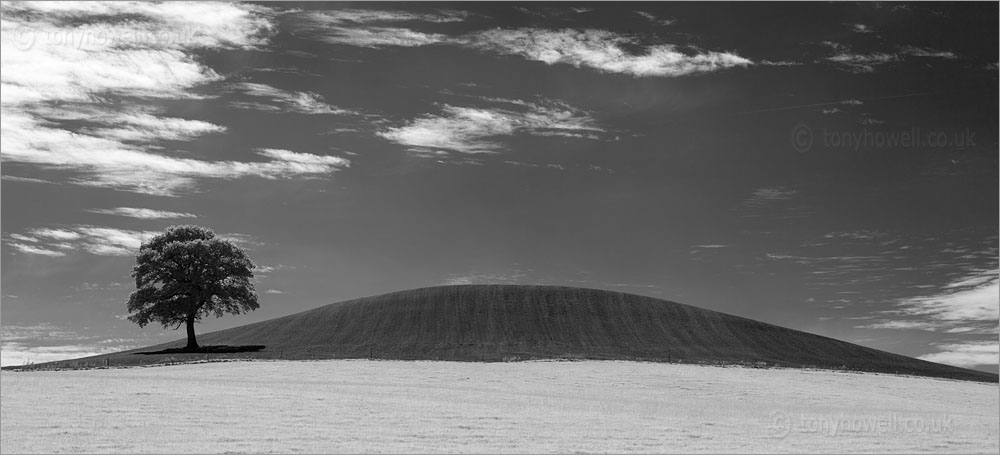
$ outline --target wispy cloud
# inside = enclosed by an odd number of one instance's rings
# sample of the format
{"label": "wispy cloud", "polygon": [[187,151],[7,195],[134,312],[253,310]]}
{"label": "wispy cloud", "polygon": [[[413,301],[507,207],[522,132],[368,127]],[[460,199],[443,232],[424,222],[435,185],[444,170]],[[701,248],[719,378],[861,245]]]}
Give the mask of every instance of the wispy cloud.
{"label": "wispy cloud", "polygon": [[555,135],[571,137],[594,134],[603,132],[589,115],[560,102],[549,100],[535,102],[501,99],[485,99],[492,106],[479,108],[442,105],[440,114],[430,114],[414,120],[403,126],[390,128],[378,133],[382,137],[420,152],[434,154],[453,152],[469,154],[499,152],[505,147],[493,139],[518,134],[545,135]]}
{"label": "wispy cloud", "polygon": [[107,338],[83,335],[67,328],[47,323],[29,326],[4,325],[0,330],[0,366],[12,366],[78,358],[120,351],[134,348],[141,340],[117,338]]}
{"label": "wispy cloud", "polygon": [[863,240],[872,240],[888,236],[887,233],[875,230],[863,229],[858,230],[832,232],[822,236],[826,239],[840,239]]}
{"label": "wispy cloud", "polygon": [[183,218],[194,218],[198,217],[194,214],[183,212],[175,212],[158,210],[143,208],[119,207],[112,209],[92,209],[87,211],[94,213],[122,216],[143,219],[160,219]]}
{"label": "wispy cloud", "polygon": [[56,257],[66,256],[64,252],[53,249],[44,248],[29,243],[25,243],[14,241],[8,241],[7,244],[13,248],[23,253],[28,254],[45,256]]}
{"label": "wispy cloud", "polygon": [[977,321],[995,323],[1000,319],[1000,277],[995,269],[978,273],[961,279],[944,286],[936,294],[905,299],[899,302],[897,306],[900,312],[907,315],[918,316],[945,326],[958,325]]}
{"label": "wispy cloud", "polygon": [[[323,157],[304,153],[278,156],[261,153],[272,160],[264,162],[211,161],[169,156],[113,139],[74,133],[65,129],[47,127],[41,122],[24,115],[6,114],[0,121],[3,126],[2,148],[4,160],[42,165],[48,167],[74,170],[81,175],[73,182],[81,185],[107,187],[148,194],[171,196],[194,187],[197,179],[204,178],[230,179],[251,176],[274,179],[306,174],[326,174],[347,166],[347,161],[334,157]],[[302,161],[328,159],[325,165],[302,166]]]}
{"label": "wispy cloud", "polygon": [[797,192],[797,191],[783,187],[763,187],[755,190],[749,198],[744,202],[744,206],[751,207],[761,207],[769,204],[773,201],[781,201],[791,199]]}
{"label": "wispy cloud", "polygon": [[[370,48],[427,46],[436,44],[463,47],[506,55],[517,55],[531,60],[554,64],[560,63],[590,68],[609,73],[629,74],[637,77],[654,76],[679,76],[753,65],[751,60],[729,52],[704,51],[693,47],[684,50],[679,46],[665,44],[650,46],[641,46],[634,38],[604,30],[555,30],[531,28],[485,30],[457,36],[426,30],[437,23],[465,21],[471,14],[453,11],[425,14],[416,14],[397,11],[343,10],[337,11],[296,13],[294,26],[299,34],[330,43]],[[636,11],[644,18],[662,25],[669,25],[673,20],[659,18],[647,12]],[[642,47],[641,53],[631,52],[636,47]],[[521,7],[522,12],[533,13]]]}
{"label": "wispy cloud", "polygon": [[339,108],[326,103],[321,95],[309,92],[291,91],[282,90],[266,84],[254,83],[240,83],[232,86],[230,90],[238,92],[248,97],[257,98],[259,100],[251,100],[233,101],[229,103],[231,107],[283,113],[292,113],[313,115],[328,114],[357,114],[353,111]]}
{"label": "wispy cloud", "polygon": [[326,31],[321,40],[331,43],[375,48],[392,46],[403,47],[415,47],[439,43],[445,41],[447,37],[441,34],[420,32],[405,28],[393,27],[376,27],[354,28],[335,27]]}
{"label": "wispy cloud", "polygon": [[876,67],[890,63],[902,61],[909,57],[935,58],[946,59],[957,59],[953,52],[913,46],[900,46],[890,50],[885,50],[867,53],[852,52],[849,45],[826,41],[822,43],[834,50],[835,54],[825,59],[838,65],[842,69],[855,73],[866,73],[874,71]]}
{"label": "wispy cloud", "polygon": [[429,45],[445,41],[449,38],[444,34],[422,32],[393,24],[418,23],[438,23],[459,22],[464,20],[471,14],[459,11],[448,11],[420,14],[401,11],[386,10],[344,9],[346,10],[301,12],[296,15],[295,26],[298,32],[328,43],[374,48],[387,47],[412,47]]}
{"label": "wispy cloud", "polygon": [[543,170],[562,171],[584,171],[612,175],[617,173],[612,169],[592,164],[585,164],[567,165],[551,163],[546,164],[506,160],[502,163],[512,166]]}
{"label": "wispy cloud", "polygon": [[939,324],[916,320],[891,320],[859,326],[855,328],[878,329],[916,330],[933,330],[939,327]]}
{"label": "wispy cloud", "polygon": [[646,47],[641,54],[632,53],[625,47],[636,45],[634,41],[625,36],[602,30],[574,30],[570,29],[556,30],[523,28],[511,30],[501,29],[478,32],[462,38],[461,42],[470,48],[510,55],[517,55],[527,59],[552,64],[568,64],[578,67],[586,67],[609,73],[627,74],[638,77],[650,76],[673,77],[752,65],[750,60],[728,52],[696,51],[682,52],[677,46],[664,44]]}
{"label": "wispy cloud", "polygon": [[3,341],[0,345],[2,366],[16,366],[79,358],[116,352],[131,348],[120,346],[97,346],[89,344],[70,344],[50,346],[31,346],[25,343]]}
{"label": "wispy cloud", "polygon": [[865,54],[844,52],[828,57],[827,60],[838,64],[843,68],[854,73],[865,73],[874,71],[876,66],[899,60],[896,55],[887,53],[873,53]]}
{"label": "wispy cloud", "polygon": [[[31,229],[22,234],[12,233],[4,237],[5,243],[23,253],[51,256],[64,256],[72,252],[87,252],[95,255],[108,256],[128,256],[136,254],[144,241],[160,234],[160,231],[141,231],[89,225],[74,225],[57,228],[39,228]],[[247,235],[228,233],[219,236],[235,242],[246,248],[257,244]]]}
{"label": "wispy cloud", "polygon": [[[223,127],[199,120],[165,117],[149,106],[155,100],[197,98],[194,88],[222,78],[198,60],[196,54],[207,48],[247,48],[263,44],[273,28],[267,8],[246,4],[192,3],[118,3],[61,2],[55,3],[13,3],[4,5],[3,33],[29,30],[29,42],[2,41],[2,107],[0,145],[3,160],[71,171],[71,183],[158,195],[172,196],[195,187],[199,179],[256,176],[273,179],[332,172],[348,163],[306,154],[276,156],[260,153],[272,159],[264,162],[210,161],[165,151],[165,141],[187,141],[207,134],[225,132]],[[310,113],[335,113],[340,112],[309,93],[291,93],[251,86],[248,90],[288,109]],[[105,101],[117,97],[132,100],[122,106]],[[22,252],[38,246],[24,245]],[[100,35],[109,39],[86,39]],[[57,40],[52,37],[81,38]]]}
{"label": "wispy cloud", "polygon": [[1000,361],[1000,343],[996,340],[991,341],[978,341],[959,343],[950,343],[934,345],[943,352],[939,352],[920,356],[919,359],[962,367],[974,367],[982,365],[997,365]]}
{"label": "wispy cloud", "polygon": [[858,23],[854,24],[849,24],[850,28],[854,31],[858,33],[872,33],[873,29],[865,24]]}
{"label": "wispy cloud", "polygon": [[16,233],[8,236],[11,240],[7,241],[8,245],[23,253],[50,256],[65,256],[68,252],[79,251],[86,251],[96,255],[116,256],[127,255],[134,255],[138,250],[144,238],[150,238],[159,232],[126,230],[86,225],[80,225],[61,229],[41,228],[29,230],[26,236],[15,237]]}
{"label": "wispy cloud", "polygon": [[982,334],[997,333],[998,321],[1000,317],[1000,276],[995,269],[973,273],[937,288],[935,292],[925,295],[900,299],[896,303],[894,309],[883,312],[893,317],[858,327],[872,329],[901,329],[933,331],[956,334]]}
{"label": "wispy cloud", "polygon": [[8,175],[3,175],[2,180],[17,182],[32,183],[49,184],[53,184],[53,182],[47,180],[41,179],[23,177]]}
{"label": "wispy cloud", "polygon": [[356,24],[415,22],[441,23],[460,22],[470,17],[472,13],[456,10],[443,10],[433,13],[417,13],[398,10],[345,9],[339,10],[302,12],[303,16],[326,25],[355,23]]}
{"label": "wispy cloud", "polygon": [[666,25],[671,25],[676,22],[671,19],[662,19],[651,13],[643,11],[635,11],[635,13],[641,16],[649,21],[659,25],[668,26]]}
{"label": "wispy cloud", "polygon": [[275,178],[287,174],[295,174],[302,175],[327,173],[340,168],[349,166],[350,161],[341,157],[325,155],[316,155],[305,153],[299,153],[283,149],[262,148],[257,149],[257,153],[271,159],[271,163],[278,163],[261,176]]}
{"label": "wispy cloud", "polygon": [[906,46],[900,49],[903,54],[917,57],[942,58],[947,59],[956,59],[957,55],[949,51],[943,51],[930,48],[924,48],[913,46]]}

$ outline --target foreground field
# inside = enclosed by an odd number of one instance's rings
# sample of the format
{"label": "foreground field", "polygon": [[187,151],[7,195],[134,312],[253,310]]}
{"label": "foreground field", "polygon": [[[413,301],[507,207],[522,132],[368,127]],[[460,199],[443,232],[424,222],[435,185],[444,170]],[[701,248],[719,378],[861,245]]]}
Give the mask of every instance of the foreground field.
{"label": "foreground field", "polygon": [[1000,389],[994,384],[883,375],[776,369],[772,370],[629,362],[554,362],[482,363],[339,360],[310,362],[242,362],[195,364],[164,367],[50,372],[2,372],[0,394],[0,450],[4,453],[39,452],[305,452],[972,452],[997,453],[1000,422]]}

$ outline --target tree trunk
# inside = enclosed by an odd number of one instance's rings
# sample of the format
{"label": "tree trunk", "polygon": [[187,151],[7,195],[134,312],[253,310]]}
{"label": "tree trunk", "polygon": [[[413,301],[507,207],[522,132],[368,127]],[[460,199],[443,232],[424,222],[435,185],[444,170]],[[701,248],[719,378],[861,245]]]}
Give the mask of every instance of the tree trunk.
{"label": "tree trunk", "polygon": [[198,349],[198,345],[195,338],[194,321],[194,317],[189,317],[186,321],[186,325],[188,340],[187,344],[186,349],[191,350]]}

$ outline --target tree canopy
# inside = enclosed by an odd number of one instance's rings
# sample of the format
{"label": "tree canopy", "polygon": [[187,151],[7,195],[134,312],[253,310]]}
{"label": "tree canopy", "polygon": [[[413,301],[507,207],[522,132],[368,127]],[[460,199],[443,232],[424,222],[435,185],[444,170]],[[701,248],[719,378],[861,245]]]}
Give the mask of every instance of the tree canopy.
{"label": "tree canopy", "polygon": [[141,245],[132,274],[137,290],[131,294],[127,303],[128,319],[142,327],[156,321],[165,327],[186,325],[188,338],[187,349],[198,349],[193,324],[208,315],[239,314],[257,309],[259,304],[252,280],[254,264],[242,249],[231,241],[217,237],[210,229],[197,226],[186,225],[171,227]]}

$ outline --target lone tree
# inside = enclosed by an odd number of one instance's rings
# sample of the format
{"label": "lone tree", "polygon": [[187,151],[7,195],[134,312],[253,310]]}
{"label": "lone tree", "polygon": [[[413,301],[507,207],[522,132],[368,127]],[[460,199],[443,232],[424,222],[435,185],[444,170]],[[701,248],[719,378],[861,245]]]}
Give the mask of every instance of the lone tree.
{"label": "lone tree", "polygon": [[188,340],[186,350],[198,350],[193,323],[210,314],[220,317],[225,313],[239,314],[257,309],[259,305],[255,290],[251,281],[254,265],[242,249],[230,241],[219,238],[208,228],[186,225],[171,227],[141,245],[131,276],[135,278],[137,290],[131,294],[127,303],[128,319],[144,327],[151,322],[160,322],[164,328],[174,326],[175,330],[186,324]]}

